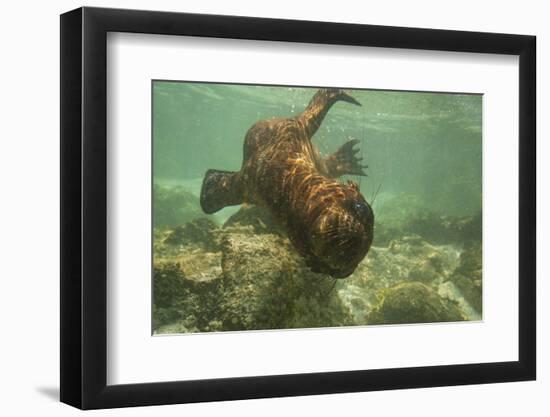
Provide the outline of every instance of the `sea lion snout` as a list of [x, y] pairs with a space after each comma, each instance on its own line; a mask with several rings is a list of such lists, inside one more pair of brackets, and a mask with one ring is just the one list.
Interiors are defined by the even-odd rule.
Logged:
[[352, 198], [347, 198], [332, 207], [328, 207], [326, 211], [320, 215], [315, 224], [312, 239], [313, 256], [309, 256], [308, 263], [313, 271], [328, 274], [335, 278], [345, 278], [352, 274], [355, 269], [368, 252], [372, 243], [373, 233], [374, 216], [370, 206], [359, 193]]

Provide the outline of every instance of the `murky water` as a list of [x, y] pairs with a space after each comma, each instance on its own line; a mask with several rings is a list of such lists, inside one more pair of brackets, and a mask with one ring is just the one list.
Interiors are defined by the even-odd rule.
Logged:
[[[261, 119], [297, 116], [306, 106], [317, 89], [286, 87], [210, 84], [155, 81], [153, 88], [153, 124], [155, 227], [155, 277], [170, 274], [159, 267], [171, 262], [182, 272], [165, 288], [164, 277], [155, 282], [157, 294], [166, 292], [166, 300], [159, 302], [155, 297], [154, 318], [156, 332], [218, 331], [266, 328], [309, 327], [430, 321], [479, 320], [481, 316], [482, 95], [360, 90], [347, 91], [361, 103], [361, 108], [341, 101], [333, 106], [313, 139], [321, 154], [329, 155], [350, 139], [359, 139], [360, 155], [368, 165], [367, 177], [348, 177], [358, 183], [366, 200], [372, 203], [375, 215], [375, 228], [373, 248], [351, 277], [334, 283], [326, 276], [330, 301], [324, 311], [322, 296], [316, 299], [305, 283], [298, 289], [277, 274], [298, 276], [302, 266], [287, 267], [274, 264], [251, 280], [270, 280], [270, 290], [283, 288], [279, 302], [294, 305], [284, 321], [259, 319], [270, 312], [262, 304], [263, 286], [248, 295], [255, 298], [241, 315], [228, 299], [245, 295], [238, 279], [223, 263], [236, 248], [227, 249], [228, 241], [237, 240], [251, 250], [251, 256], [239, 261], [252, 269], [242, 280], [247, 283], [254, 273], [254, 263], [267, 261], [254, 253], [252, 240], [259, 236], [266, 241], [255, 242], [257, 250], [273, 251], [272, 256], [284, 258], [270, 236], [280, 236], [268, 227], [237, 223], [242, 229], [222, 227], [228, 218], [240, 210], [240, 206], [226, 208], [214, 215], [204, 215], [197, 200], [205, 172], [211, 168], [238, 172], [242, 164], [243, 139], [249, 127]], [[424, 311], [416, 311], [399, 300], [417, 295], [441, 304], [441, 312], [434, 318]], [[199, 227], [192, 233], [184, 226], [203, 218], [211, 219], [216, 229], [205, 231]], [[297, 311], [303, 306], [290, 297], [298, 297], [307, 305], [314, 303], [302, 321]], [[171, 245], [164, 241], [181, 228], [185, 239]], [[213, 254], [203, 265], [191, 264], [208, 253]], [[216, 243], [206, 247], [201, 243], [206, 233]], [[196, 281], [210, 282], [213, 287], [195, 288]], [[280, 232], [286, 249], [292, 250]], [[331, 314], [341, 315], [332, 321]], [[233, 302], [246, 303], [246, 298]]]

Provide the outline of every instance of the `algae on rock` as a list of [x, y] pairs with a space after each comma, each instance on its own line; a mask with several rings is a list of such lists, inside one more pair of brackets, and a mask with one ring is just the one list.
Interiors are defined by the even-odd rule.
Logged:
[[158, 330], [163, 325], [178, 323], [189, 331], [207, 331], [211, 322], [216, 320], [219, 316], [219, 307], [222, 295], [221, 279], [215, 275], [205, 278], [204, 273], [197, 277], [190, 273], [184, 257], [167, 261], [155, 262], [153, 279], [154, 293], [153, 328]]
[[432, 289], [426, 285], [419, 282], [412, 281], [398, 284], [383, 291], [380, 302], [371, 312], [367, 318], [368, 324], [424, 323], [435, 322], [463, 321], [467, 319], [464, 314], [456, 303], [452, 301], [441, 297]]
[[216, 235], [217, 225], [212, 220], [205, 218], [199, 218], [179, 226], [177, 226], [169, 233], [164, 242], [170, 245], [185, 245], [202, 247], [208, 251], [219, 251], [219, 243]]
[[283, 230], [276, 222], [272, 215], [265, 209], [261, 207], [253, 205], [247, 205], [245, 204], [235, 213], [227, 219], [223, 226], [225, 228], [237, 228], [250, 226], [255, 233], [262, 234], [276, 234], [285, 236], [285, 232]]
[[274, 234], [257, 234], [253, 225], [244, 226], [235, 223], [222, 228], [199, 218], [180, 227], [156, 233], [154, 272], [154, 325], [157, 332], [180, 332], [276, 329], [350, 325], [354, 323], [348, 309], [341, 301], [333, 287], [335, 283], [331, 278], [309, 271], [300, 256], [296, 254], [287, 238]]
[[[395, 236], [383, 246], [375, 245], [349, 278], [336, 281], [328, 276], [311, 272], [284, 233], [265, 210], [252, 206], [244, 206], [220, 227], [208, 218], [200, 217], [177, 225], [154, 230], [154, 329], [156, 333], [224, 331], [326, 327], [375, 324], [452, 321], [480, 318], [481, 310], [481, 240], [477, 238], [479, 227], [470, 218], [462, 222], [455, 220], [445, 227], [440, 217], [425, 217], [438, 225], [429, 230], [446, 231], [442, 239], [448, 244], [439, 244], [425, 235], [393, 231]], [[408, 230], [417, 230], [409, 224]]]
[[224, 278], [224, 298], [222, 302], [223, 320], [223, 328], [231, 330], [300, 328], [326, 326], [326, 327], [352, 325], [352, 320], [350, 313], [338, 296], [336, 291], [332, 291], [334, 281], [328, 277], [310, 272], [300, 257], [295, 252], [287, 239], [276, 235], [258, 235], [246, 233], [227, 235], [222, 244], [222, 266]]
[[377, 305], [382, 291], [403, 282], [419, 281], [436, 290], [440, 285], [451, 277], [459, 262], [460, 249], [451, 245], [432, 245], [418, 236], [413, 235], [400, 238], [391, 241], [388, 247], [372, 247], [368, 255], [360, 264], [354, 274], [341, 285], [339, 291], [341, 297], [352, 310], [356, 324], [367, 324], [367, 316]]
[[456, 270], [452, 278], [452, 282], [459, 288], [465, 298], [478, 313], [482, 314], [482, 247], [481, 242], [475, 242], [466, 246], [460, 256], [460, 264]]

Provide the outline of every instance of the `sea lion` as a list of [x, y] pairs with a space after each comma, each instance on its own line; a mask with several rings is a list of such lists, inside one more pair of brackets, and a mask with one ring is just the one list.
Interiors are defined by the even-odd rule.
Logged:
[[292, 244], [303, 257], [312, 271], [327, 274], [336, 278], [344, 278], [352, 274], [359, 263], [366, 255], [372, 243], [374, 218], [373, 211], [360, 192], [356, 183], [349, 181], [345, 184], [334, 179], [345, 174], [366, 175], [354, 148], [358, 141], [350, 140], [333, 154], [323, 160], [311, 140], [332, 105], [339, 100], [359, 105], [360, 103], [343, 90], [331, 88], [318, 90], [302, 113], [296, 117], [264, 120], [255, 123], [246, 133], [241, 171], [231, 172], [211, 169], [206, 172], [201, 189], [200, 203], [204, 213], [214, 213], [226, 206], [249, 203], [268, 209], [280, 225], [285, 229]]

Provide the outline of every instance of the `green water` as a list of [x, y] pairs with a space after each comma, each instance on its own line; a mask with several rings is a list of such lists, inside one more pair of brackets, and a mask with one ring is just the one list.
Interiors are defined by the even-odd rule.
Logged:
[[[361, 190], [369, 202], [380, 186], [380, 201], [387, 195], [403, 192], [414, 194], [426, 201], [435, 209], [448, 214], [471, 214], [481, 208], [482, 130], [482, 95], [357, 90], [349, 90], [363, 106], [357, 107], [341, 101], [334, 105], [314, 138], [314, 142], [323, 154], [330, 154], [351, 137], [361, 140], [362, 155], [369, 165], [368, 178], [361, 179]], [[242, 160], [242, 149], [245, 133], [250, 126], [260, 120], [273, 117], [292, 117], [302, 111], [316, 90], [306, 88], [206, 84], [170, 82], [155, 82], [153, 91], [154, 115], [154, 178], [159, 183], [181, 183], [197, 193], [204, 172], [209, 168], [239, 170]]]
[[304, 268], [284, 234], [270, 229], [269, 221], [264, 218], [244, 224], [225, 223], [241, 206], [226, 208], [214, 215], [203, 214], [197, 201], [203, 177], [208, 169], [239, 171], [242, 161], [243, 141], [247, 131], [255, 122], [268, 118], [297, 116], [305, 107], [317, 89], [271, 86], [255, 86], [155, 81], [153, 85], [154, 263], [153, 331], [157, 333], [175, 333], [261, 329], [272, 329], [466, 320], [479, 320], [482, 316], [481, 275], [482, 141], [482, 95], [368, 90], [346, 90], [363, 105], [336, 102], [312, 140], [323, 155], [328, 155], [350, 139], [359, 139], [360, 154], [368, 166], [367, 177], [353, 177], [367, 201], [371, 202], [375, 215], [374, 243], [368, 255], [349, 278], [335, 282], [330, 278], [311, 273]]

